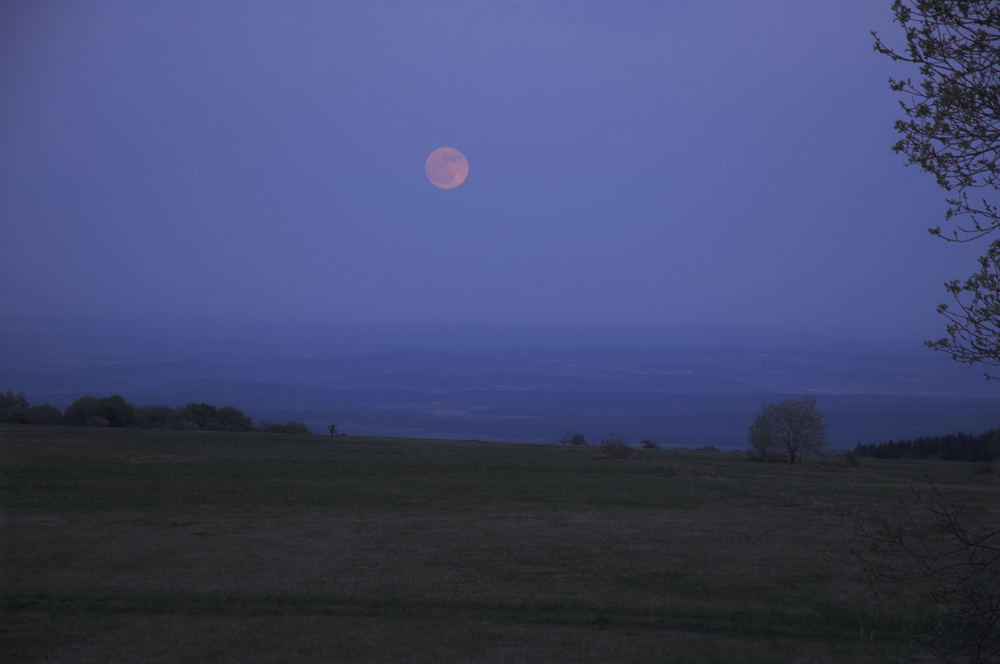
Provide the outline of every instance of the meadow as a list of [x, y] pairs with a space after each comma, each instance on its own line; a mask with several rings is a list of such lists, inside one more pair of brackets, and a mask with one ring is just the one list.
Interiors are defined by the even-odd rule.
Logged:
[[[929, 483], [984, 514], [1000, 505], [1000, 481], [974, 464], [869, 459], [851, 468], [839, 457], [810, 458], [799, 466], [747, 462], [743, 453], [637, 449], [629, 459], [601, 459], [593, 448], [454, 441], [0, 425], [0, 661], [128, 661], [473, 661], [880, 662], [877, 644], [892, 645], [906, 636], [876, 621], [867, 576], [852, 552], [857, 517], [891, 511]], [[921, 620], [919, 606], [898, 624]]]

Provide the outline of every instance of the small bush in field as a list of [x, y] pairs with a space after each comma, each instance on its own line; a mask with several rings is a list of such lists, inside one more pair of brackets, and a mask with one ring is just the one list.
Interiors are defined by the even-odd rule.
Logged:
[[602, 440], [599, 445], [600, 457], [608, 459], [613, 458], [619, 459], [628, 457], [631, 452], [631, 448], [619, 437], [612, 434]]
[[643, 440], [639, 445], [644, 449], [660, 449], [660, 445], [657, 442], [648, 440]]
[[565, 433], [560, 441], [560, 444], [576, 446], [586, 446], [587, 444], [584, 434], [579, 432], [568, 432]]

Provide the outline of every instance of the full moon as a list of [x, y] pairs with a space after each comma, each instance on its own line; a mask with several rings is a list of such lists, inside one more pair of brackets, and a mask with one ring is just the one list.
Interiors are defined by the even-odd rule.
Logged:
[[425, 164], [425, 170], [428, 180], [434, 185], [443, 189], [453, 189], [461, 185], [467, 178], [469, 169], [467, 159], [459, 150], [449, 147], [442, 147], [433, 151], [428, 157]]

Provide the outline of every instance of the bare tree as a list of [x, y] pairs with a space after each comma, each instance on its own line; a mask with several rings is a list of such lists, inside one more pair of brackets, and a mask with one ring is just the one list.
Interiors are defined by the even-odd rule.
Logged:
[[773, 458], [778, 444], [774, 437], [770, 422], [766, 415], [763, 412], [759, 413], [750, 427], [748, 436], [751, 447], [751, 454], [753, 458], [762, 461]]
[[824, 421], [824, 415], [818, 410], [815, 397], [807, 396], [787, 399], [776, 403], [764, 403], [757, 419], [767, 423], [773, 445], [784, 448], [790, 464], [800, 462], [803, 454], [820, 452], [828, 444], [825, 435], [827, 426]]
[[[901, 137], [892, 150], [906, 155], [911, 163], [934, 175], [938, 184], [947, 191], [945, 219], [954, 225], [945, 231], [939, 226], [929, 229], [931, 233], [953, 243], [977, 240], [1000, 228], [1000, 208], [996, 199], [1000, 188], [1000, 4], [995, 0], [893, 0], [894, 20], [905, 30], [906, 50], [892, 49], [873, 31], [875, 50], [897, 61], [917, 66], [919, 80], [890, 78], [890, 89], [903, 95], [900, 104], [905, 116], [894, 124]], [[958, 305], [956, 310], [942, 304], [937, 310], [948, 319], [947, 337], [926, 342], [930, 348], [946, 352], [959, 361], [1000, 366], [1000, 308], [998, 283], [1000, 239], [994, 241], [980, 261], [981, 270], [963, 283], [952, 281], [945, 285]]]
[[[896, 641], [915, 645], [924, 655], [927, 651], [942, 661], [985, 663], [1000, 661], [1000, 534], [995, 511], [982, 523], [971, 522], [967, 508], [946, 497], [934, 486], [927, 492], [914, 491], [915, 503], [891, 518], [856, 519], [856, 529], [861, 545], [853, 551], [870, 574], [877, 613], [882, 620], [882, 630], [907, 638]], [[914, 620], [914, 609], [924, 612]], [[900, 614], [910, 614], [905, 621]]]

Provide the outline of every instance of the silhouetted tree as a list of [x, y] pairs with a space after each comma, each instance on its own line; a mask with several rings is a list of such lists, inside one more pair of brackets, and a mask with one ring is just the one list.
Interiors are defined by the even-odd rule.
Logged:
[[0, 393], [0, 422], [9, 423], [28, 423], [28, 417], [29, 405], [23, 393], [15, 393], [8, 391], [5, 393]]
[[[995, 521], [969, 518], [969, 511], [933, 487], [928, 492], [914, 491], [914, 504], [891, 516], [859, 517], [855, 522], [860, 545], [853, 550], [871, 576], [873, 597], [885, 632], [905, 631], [906, 641], [944, 661], [981, 662], [1000, 662], [1000, 529]], [[913, 622], [899, 620], [899, 613], [912, 613], [914, 606], [926, 609], [924, 620]], [[905, 658], [926, 653], [901, 653]], [[899, 656], [883, 652], [895, 661]]]
[[220, 428], [212, 425], [218, 421], [218, 412], [215, 406], [205, 403], [199, 403], [189, 402], [188, 404], [177, 408], [177, 417], [182, 421], [188, 421], [193, 423], [197, 429]]
[[762, 461], [770, 459], [775, 456], [775, 451], [778, 445], [773, 433], [770, 421], [763, 411], [756, 416], [753, 423], [750, 427], [748, 435], [750, 445], [752, 458]]
[[27, 422], [33, 424], [39, 424], [56, 425], [62, 423], [62, 412], [56, 407], [48, 403], [46, 403], [36, 406], [32, 406], [28, 409], [27, 416]]
[[[190, 403], [176, 409], [166, 405], [149, 404], [137, 409], [121, 396], [117, 395], [101, 398], [97, 398], [87, 395], [79, 398], [69, 405], [64, 413], [49, 403], [33, 406], [29, 405], [23, 394], [8, 391], [0, 394], [0, 422], [40, 424], [63, 424], [85, 426], [104, 426], [247, 431], [253, 430], [253, 420], [237, 408], [230, 406], [220, 408], [204, 403]], [[298, 423], [287, 423], [279, 426], [289, 431], [299, 431], [306, 426]]]
[[576, 446], [586, 446], [587, 444], [584, 434], [579, 432], [566, 432], [560, 441], [560, 444]]
[[134, 406], [120, 395], [111, 395], [111, 396], [100, 399], [98, 406], [98, 416], [105, 418], [108, 422], [109, 426], [118, 427], [124, 427], [135, 426], [138, 420]]
[[178, 420], [177, 414], [175, 409], [169, 406], [158, 404], [148, 404], [137, 409], [137, 415], [141, 426], [151, 428], [173, 428], [176, 424]]
[[0, 394], [0, 422], [7, 423], [46, 424], [60, 424], [63, 416], [60, 410], [48, 403], [37, 406], [31, 406], [23, 393], [15, 393], [8, 391]]
[[961, 433], [937, 436], [922, 437], [910, 440], [890, 441], [874, 444], [858, 444], [854, 450], [860, 455], [881, 458], [936, 458], [947, 460], [980, 462], [1000, 459], [1000, 427], [977, 435]]
[[67, 406], [64, 415], [64, 424], [84, 426], [92, 425], [97, 409], [99, 399], [86, 395], [77, 399]]
[[87, 395], [76, 400], [68, 406], [63, 416], [63, 420], [67, 424], [86, 426], [103, 426], [124, 427], [135, 426], [139, 420], [135, 408], [119, 395], [113, 395], [99, 399]]
[[[916, 83], [910, 78], [890, 79], [890, 88], [905, 95], [900, 102], [905, 117], [894, 124], [901, 137], [892, 149], [906, 155], [909, 161], [935, 176], [938, 184], [948, 192], [946, 221], [956, 219], [951, 229], [931, 228], [929, 232], [948, 241], [963, 242], [979, 239], [1000, 228], [1000, 210], [995, 198], [1000, 187], [1000, 4], [994, 0], [894, 0], [895, 21], [903, 28], [907, 47], [901, 52], [890, 48], [874, 31], [875, 49], [895, 61], [917, 65], [920, 77]], [[980, 270], [964, 282], [954, 281], [945, 284], [957, 308], [944, 304], [937, 309], [948, 321], [946, 337], [926, 342], [930, 348], [946, 352], [959, 361], [1000, 367], [1000, 240], [994, 240], [980, 261]]]
[[[931, 348], [949, 353], [954, 360], [972, 365], [976, 363], [1000, 368], [1000, 241], [996, 241], [988, 249], [986, 255], [979, 258], [980, 270], [963, 282], [954, 280], [946, 284], [946, 288], [954, 298], [954, 309], [945, 304], [940, 304], [937, 311], [949, 321], [946, 327], [947, 336], [925, 343]], [[988, 372], [984, 372], [987, 378], [997, 378]]]
[[601, 458], [627, 458], [631, 453], [631, 449], [624, 441], [621, 437], [610, 434], [609, 436], [601, 440], [598, 447]]
[[823, 414], [818, 410], [815, 397], [809, 396], [788, 399], [775, 403], [765, 403], [762, 407], [755, 424], [760, 428], [760, 432], [769, 429], [774, 446], [785, 449], [789, 463], [800, 462], [803, 454], [820, 452], [827, 443], [825, 435], [826, 427]]
[[215, 421], [219, 429], [227, 431], [250, 431], [253, 427], [252, 418], [251, 418], [238, 409], [232, 406], [224, 406], [217, 410]]

